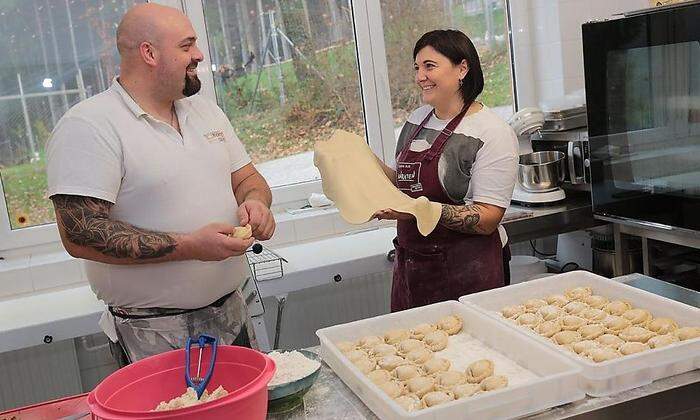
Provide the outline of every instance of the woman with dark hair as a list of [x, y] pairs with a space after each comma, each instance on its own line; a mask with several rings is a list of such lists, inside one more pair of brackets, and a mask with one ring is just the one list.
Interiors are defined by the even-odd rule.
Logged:
[[507, 281], [505, 273], [510, 256], [506, 235], [500, 223], [511, 197], [517, 174], [518, 145], [515, 133], [497, 114], [476, 100], [483, 88], [484, 81], [478, 54], [471, 40], [462, 32], [454, 30], [436, 30], [424, 34], [415, 45], [413, 53], [416, 85], [421, 89], [424, 105], [410, 115], [401, 132], [396, 149], [396, 167], [383, 166], [387, 175], [401, 191], [414, 198], [425, 196], [432, 201], [442, 203], [442, 213], [438, 226], [426, 238], [419, 234], [414, 216], [389, 209], [378, 211], [375, 216], [380, 219], [396, 219], [398, 235], [394, 242], [396, 250], [391, 300], [392, 312], [460, 297], [466, 294], [503, 286]]

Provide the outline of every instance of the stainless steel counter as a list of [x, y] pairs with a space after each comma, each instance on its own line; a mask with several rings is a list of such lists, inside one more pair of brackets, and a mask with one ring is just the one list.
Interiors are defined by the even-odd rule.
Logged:
[[[680, 418], [700, 418], [700, 370], [695, 370], [690, 372], [656, 381], [650, 384], [611, 396], [599, 398], [588, 397], [579, 401], [550, 409], [527, 418], [542, 420], [569, 418], [586, 419], [616, 419], [628, 417], [636, 420], [655, 419], [673, 416]], [[289, 413], [267, 416], [275, 420], [309, 419], [360, 420], [377, 418], [324, 362], [317, 381], [304, 399], [304, 405]], [[688, 302], [697, 302], [698, 293], [639, 274], [632, 274], [616, 278], [620, 281], [658, 294]], [[317, 352], [319, 347], [309, 349]]]
[[511, 243], [515, 243], [547, 236], [570, 232], [605, 224], [606, 222], [594, 219], [590, 199], [590, 192], [567, 191], [567, 197], [563, 202], [553, 206], [528, 207], [511, 204], [505, 213], [503, 223]]

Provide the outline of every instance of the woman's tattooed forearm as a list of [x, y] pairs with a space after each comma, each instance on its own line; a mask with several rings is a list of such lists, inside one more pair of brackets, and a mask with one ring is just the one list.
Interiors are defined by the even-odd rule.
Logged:
[[440, 220], [441, 224], [451, 230], [464, 233], [482, 233], [478, 226], [480, 219], [479, 207], [477, 204], [467, 205], [454, 205], [442, 204], [442, 212]]
[[150, 259], [162, 257], [173, 252], [176, 246], [176, 241], [170, 234], [137, 228], [127, 223], [109, 219], [109, 211], [111, 207], [111, 203], [96, 198], [70, 195], [57, 195], [52, 198], [59, 222], [63, 227], [68, 240], [77, 245], [90, 247], [108, 256], [119, 258]]

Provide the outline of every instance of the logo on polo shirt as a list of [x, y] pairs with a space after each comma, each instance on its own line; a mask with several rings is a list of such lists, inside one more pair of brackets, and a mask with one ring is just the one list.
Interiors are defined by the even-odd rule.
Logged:
[[204, 134], [204, 137], [210, 142], [224, 142], [225, 140], [225, 136], [223, 130], [215, 130]]

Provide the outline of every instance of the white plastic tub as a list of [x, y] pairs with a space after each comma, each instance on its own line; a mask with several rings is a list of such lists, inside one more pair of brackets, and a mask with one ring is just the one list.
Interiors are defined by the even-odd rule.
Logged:
[[586, 393], [592, 396], [607, 396], [648, 384], [655, 380], [694, 370], [700, 367], [700, 338], [675, 343], [666, 347], [651, 350], [600, 363], [596, 363], [572, 353], [527, 328], [521, 327], [502, 317], [499, 311], [505, 306], [519, 304], [530, 298], [542, 298], [550, 294], [562, 294], [567, 289], [578, 286], [590, 286], [595, 294], [602, 295], [612, 300], [617, 299], [630, 302], [633, 306], [651, 311], [654, 317], [669, 317], [675, 319], [680, 326], [700, 326], [700, 309], [584, 271], [574, 271], [501, 288], [464, 296], [459, 301], [492, 317], [502, 324], [519, 331], [533, 340], [547, 345], [573, 360], [582, 367], [582, 378], [581, 385]]
[[[357, 396], [381, 419], [463, 419], [510, 418], [529, 414], [584, 398], [585, 394], [577, 387], [581, 369], [559, 352], [518, 333], [489, 316], [456, 301], [449, 301], [322, 329], [316, 332], [320, 340], [322, 358]], [[465, 321], [462, 334], [467, 333], [537, 376], [524, 383], [510, 385], [506, 388], [410, 413], [404, 410], [384, 393], [342, 355], [334, 344], [341, 341], [353, 341], [368, 335], [378, 335], [395, 328], [410, 328], [422, 322], [437, 322], [441, 317], [456, 313]]]

